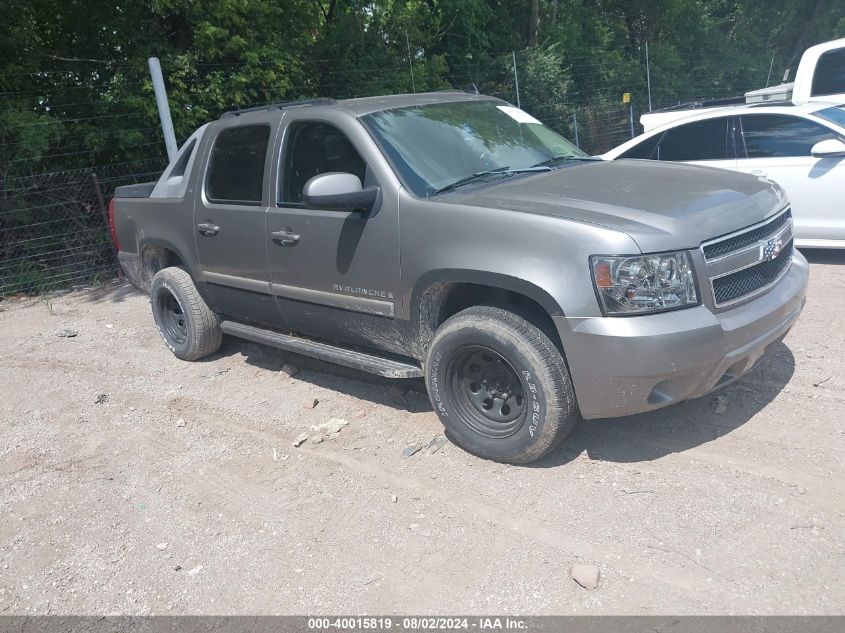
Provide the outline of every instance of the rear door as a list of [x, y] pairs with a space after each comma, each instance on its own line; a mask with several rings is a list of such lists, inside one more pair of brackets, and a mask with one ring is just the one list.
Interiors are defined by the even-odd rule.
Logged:
[[269, 177], [273, 140], [278, 125], [271, 116], [258, 114], [242, 118], [234, 117], [219, 128], [208, 149], [200, 194], [196, 199], [194, 214], [195, 236], [201, 276], [216, 311], [238, 320], [278, 325], [282, 322], [270, 290], [265, 241], [267, 208], [270, 197]]
[[741, 115], [741, 126], [738, 140], [740, 157], [737, 163], [737, 169], [746, 173], [771, 179], [783, 187], [791, 203], [796, 236], [798, 239], [845, 240], [845, 158], [813, 158], [811, 148], [820, 141], [838, 137], [835, 132], [815, 122], [794, 115], [761, 113], [750, 113]]

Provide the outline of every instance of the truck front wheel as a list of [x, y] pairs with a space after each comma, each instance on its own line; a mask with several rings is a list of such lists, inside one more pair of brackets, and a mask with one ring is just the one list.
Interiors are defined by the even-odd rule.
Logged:
[[434, 408], [445, 428], [445, 433], [451, 441], [472, 454], [491, 460], [516, 464], [534, 461], [550, 452], [570, 433], [578, 416], [571, 379], [562, 355], [545, 333], [522, 317], [499, 307], [480, 306], [467, 309], [448, 319], [435, 333], [430, 344], [426, 362], [426, 384]]
[[156, 272], [151, 284], [150, 299], [155, 323], [165, 343], [175, 356], [183, 360], [194, 361], [218, 351], [222, 341], [222, 332], [217, 318], [199, 294], [188, 272], [178, 267], [169, 267]]

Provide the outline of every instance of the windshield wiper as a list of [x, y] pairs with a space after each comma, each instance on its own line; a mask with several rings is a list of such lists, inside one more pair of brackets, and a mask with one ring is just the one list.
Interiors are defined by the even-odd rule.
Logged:
[[543, 165], [534, 165], [530, 167], [516, 169], [512, 169], [508, 166], [501, 167], [489, 170], [480, 171], [460, 179], [439, 189], [434, 192], [435, 195], [449, 191], [464, 185], [484, 178], [491, 175], [508, 175], [529, 172], [549, 171], [550, 167]]
[[558, 162], [565, 161], [587, 161], [591, 162], [603, 160], [597, 157], [587, 156], [556, 155], [555, 156], [535, 164], [533, 167], [537, 167], [550, 166]]

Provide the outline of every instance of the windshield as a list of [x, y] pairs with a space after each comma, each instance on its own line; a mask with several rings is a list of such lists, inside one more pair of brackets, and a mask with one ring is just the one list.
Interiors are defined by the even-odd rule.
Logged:
[[825, 119], [841, 127], [845, 128], [845, 106], [839, 106], [835, 107], [830, 107], [813, 112], [815, 116]]
[[369, 128], [393, 163], [407, 187], [420, 197], [428, 197], [460, 181], [469, 180], [482, 172], [502, 175], [525, 169], [558, 157], [563, 164], [566, 158], [583, 159], [588, 155], [523, 111], [499, 101], [490, 100], [431, 104], [376, 112], [362, 117], [362, 121]]

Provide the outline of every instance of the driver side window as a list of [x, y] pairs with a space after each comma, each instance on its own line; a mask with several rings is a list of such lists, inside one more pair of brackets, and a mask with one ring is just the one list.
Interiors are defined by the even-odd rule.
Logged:
[[342, 172], [355, 174], [366, 187], [367, 166], [355, 148], [343, 132], [333, 125], [320, 122], [296, 122], [289, 126], [282, 157], [281, 176], [278, 201], [284, 204], [301, 204], [304, 185], [308, 180], [317, 175], [330, 172]]

